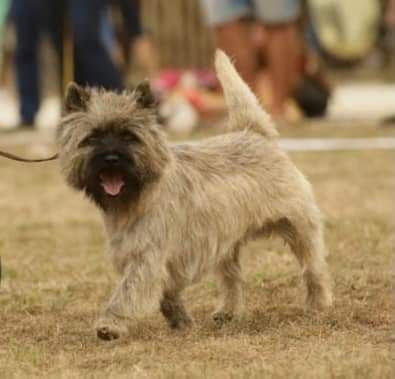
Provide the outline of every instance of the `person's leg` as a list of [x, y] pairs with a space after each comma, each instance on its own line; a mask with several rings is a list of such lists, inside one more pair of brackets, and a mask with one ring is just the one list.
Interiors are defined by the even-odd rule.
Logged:
[[32, 125], [39, 108], [39, 82], [38, 55], [40, 31], [40, 0], [13, 0], [12, 15], [15, 25], [17, 41], [16, 54], [15, 53], [17, 83], [20, 100], [21, 125]]
[[284, 107], [287, 99], [291, 96], [300, 75], [300, 63], [302, 48], [302, 44], [301, 37], [297, 22], [300, 14], [300, 2], [297, 0], [255, 0], [254, 5], [257, 18], [263, 22], [265, 28], [267, 40], [266, 51], [269, 67], [269, 72], [273, 86], [272, 112], [274, 116], [282, 116], [284, 112]]
[[115, 3], [118, 4], [120, 10], [123, 18], [123, 27], [124, 31], [122, 41], [123, 52], [126, 59], [127, 67], [133, 60], [138, 68], [142, 70], [141, 74], [147, 77], [153, 77], [159, 72], [159, 60], [157, 54], [156, 47], [151, 38], [150, 34], [144, 31], [141, 18], [141, 0], [136, 0], [132, 1], [128, 0], [116, 0]]
[[[66, 0], [41, 0], [43, 4], [43, 23], [45, 31], [48, 35], [53, 47], [57, 54], [58, 71], [60, 74], [60, 80], [63, 73], [63, 54], [65, 27], [65, 18], [67, 14], [66, 9]], [[58, 84], [60, 90], [63, 94], [64, 89], [62, 86], [62, 79]]]
[[78, 84], [92, 86], [97, 86], [109, 89], [119, 90], [123, 89], [121, 75], [111, 58], [109, 53], [105, 46], [100, 32], [100, 28], [102, 20], [103, 11], [107, 5], [107, 0], [69, 0], [69, 10], [73, 32], [75, 47], [75, 77]]
[[268, 40], [267, 51], [268, 61], [270, 74], [273, 86], [273, 93], [272, 112], [274, 116], [281, 115], [284, 113], [284, 106], [288, 98], [291, 97], [299, 76], [300, 70], [300, 59], [301, 49], [300, 38], [298, 34], [297, 26], [293, 24], [285, 24], [281, 25], [271, 25], [266, 27]]
[[255, 88], [255, 75], [257, 63], [254, 56], [253, 44], [251, 39], [250, 26], [247, 22], [243, 21], [243, 17], [247, 16], [251, 13], [250, 2], [246, 0], [202, 0], [202, 4], [204, 8], [209, 24], [213, 26], [216, 46], [224, 51], [235, 60], [235, 64], [242, 77], [251, 87]]
[[236, 20], [216, 27], [215, 32], [216, 45], [234, 59], [236, 67], [245, 81], [255, 90], [255, 77], [257, 66], [257, 62], [250, 37], [250, 26], [245, 22], [241, 20]]
[[143, 27], [141, 21], [141, 5], [139, 0], [132, 0], [134, 1], [126, 0], [116, 0], [115, 3], [117, 3], [121, 11], [122, 15], [124, 19], [123, 23], [126, 30], [129, 42], [136, 38], [142, 37], [143, 33]]

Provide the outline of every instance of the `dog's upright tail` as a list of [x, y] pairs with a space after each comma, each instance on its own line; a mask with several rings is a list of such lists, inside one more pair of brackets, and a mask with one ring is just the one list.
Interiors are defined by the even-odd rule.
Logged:
[[269, 114], [263, 109], [258, 100], [246, 83], [242, 79], [231, 62], [228, 56], [221, 50], [216, 50], [215, 64], [216, 72], [223, 89], [229, 113], [229, 117], [230, 129], [233, 131], [250, 129], [266, 137], [272, 138], [279, 135], [273, 123]]

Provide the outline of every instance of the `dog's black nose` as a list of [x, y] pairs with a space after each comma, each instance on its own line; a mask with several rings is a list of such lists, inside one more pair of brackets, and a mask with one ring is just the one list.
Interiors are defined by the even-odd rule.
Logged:
[[119, 162], [120, 158], [118, 154], [112, 153], [111, 154], [107, 154], [104, 158], [104, 161], [108, 164], [115, 164]]

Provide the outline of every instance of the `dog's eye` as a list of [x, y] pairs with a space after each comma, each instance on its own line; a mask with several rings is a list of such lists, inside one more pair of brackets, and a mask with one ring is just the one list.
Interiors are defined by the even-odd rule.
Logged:
[[139, 138], [134, 134], [126, 131], [120, 135], [121, 140], [127, 143], [135, 143], [139, 142]]
[[90, 135], [86, 137], [78, 144], [79, 148], [81, 148], [94, 145], [96, 140], [97, 140], [97, 137], [93, 135]]

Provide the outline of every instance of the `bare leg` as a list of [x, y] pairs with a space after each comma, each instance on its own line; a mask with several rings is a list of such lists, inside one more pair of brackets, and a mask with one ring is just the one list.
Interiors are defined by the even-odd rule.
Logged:
[[234, 249], [229, 258], [221, 263], [217, 269], [217, 275], [220, 285], [222, 301], [219, 308], [213, 315], [214, 320], [218, 322], [230, 321], [236, 314], [240, 313], [243, 305], [242, 292], [242, 286], [243, 282], [241, 274], [241, 269], [239, 259], [240, 251], [240, 247], [238, 244]]
[[231, 58], [235, 60], [235, 64], [243, 79], [254, 89], [255, 83], [255, 77], [257, 66], [257, 62], [254, 55], [253, 46], [250, 36], [251, 33], [249, 24], [241, 20], [237, 20], [222, 25], [215, 28], [215, 37], [217, 46], [228, 54]]
[[296, 22], [291, 24], [269, 25], [265, 26], [267, 37], [267, 51], [270, 75], [272, 80], [273, 92], [272, 112], [274, 117], [283, 115], [286, 101], [291, 94], [295, 86], [300, 75], [301, 40]]
[[139, 315], [146, 312], [159, 305], [160, 299], [163, 289], [163, 279], [158, 271], [159, 264], [153, 259], [154, 262], [145, 262], [140, 264], [132, 263], [125, 271], [124, 276], [112, 296], [109, 302], [101, 313], [96, 324], [96, 329], [98, 337], [102, 339], [109, 340], [116, 339], [127, 333], [127, 325], [129, 320]]

